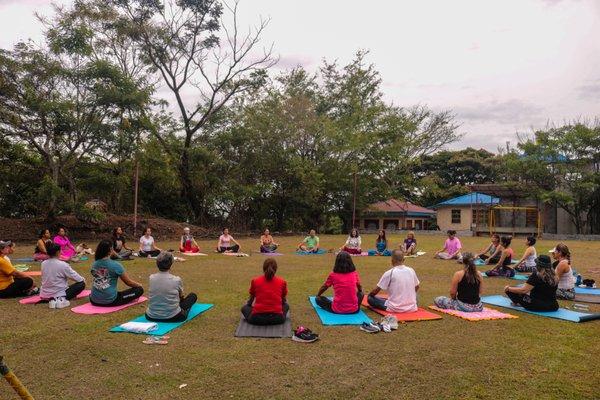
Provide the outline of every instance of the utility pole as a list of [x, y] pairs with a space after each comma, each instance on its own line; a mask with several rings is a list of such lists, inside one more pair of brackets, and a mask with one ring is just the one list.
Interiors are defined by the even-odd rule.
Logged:
[[355, 223], [356, 215], [356, 202], [357, 182], [357, 176], [356, 172], [354, 172], [353, 177], [354, 181], [353, 198], [353, 206], [352, 223], [352, 227], [350, 228], [354, 228], [356, 227]]
[[138, 202], [138, 198], [139, 176], [139, 160], [137, 156], [136, 155], [135, 168], [135, 177], [134, 200], [134, 212], [133, 229], [133, 233], [134, 237], [137, 237], [137, 224]]

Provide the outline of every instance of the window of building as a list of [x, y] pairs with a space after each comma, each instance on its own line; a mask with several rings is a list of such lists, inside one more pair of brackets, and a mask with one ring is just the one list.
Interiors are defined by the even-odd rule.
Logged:
[[486, 210], [481, 210], [473, 209], [472, 214], [472, 222], [478, 226], [487, 226], [489, 221], [489, 212]]
[[526, 212], [526, 227], [536, 227], [537, 225], [538, 212], [535, 210], [527, 209]]
[[454, 224], [460, 224], [461, 222], [461, 210], [451, 210], [451, 223]]

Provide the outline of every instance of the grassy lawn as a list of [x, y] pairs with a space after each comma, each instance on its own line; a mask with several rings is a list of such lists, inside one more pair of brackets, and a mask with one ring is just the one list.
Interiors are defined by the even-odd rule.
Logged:
[[[171, 342], [166, 346], [142, 345], [143, 335], [108, 333], [109, 328], [144, 313], [144, 305], [134, 306], [118, 313], [96, 316], [74, 314], [68, 310], [49, 310], [46, 305], [26, 306], [11, 300], [0, 300], [0, 353], [37, 399], [287, 399], [415, 399], [471, 398], [482, 399], [569, 399], [598, 398], [600, 391], [600, 320], [578, 324], [512, 312], [520, 318], [511, 320], [471, 322], [448, 316], [436, 321], [406, 323], [393, 333], [369, 335], [354, 327], [323, 327], [306, 298], [314, 295], [333, 265], [333, 255], [297, 256], [292, 254], [299, 237], [279, 238], [284, 256], [278, 257], [279, 274], [288, 281], [293, 325], [306, 325], [320, 334], [321, 340], [313, 344], [297, 344], [288, 339], [239, 339], [232, 337], [239, 319], [239, 308], [246, 298], [250, 279], [261, 272], [263, 256], [255, 254], [248, 258], [233, 258], [211, 253], [206, 257], [196, 257], [175, 265], [172, 271], [183, 278], [186, 291], [196, 291], [200, 302], [215, 303], [214, 308], [171, 333]], [[456, 262], [433, 260], [433, 253], [442, 243], [444, 237], [416, 237], [426, 255], [406, 262], [415, 269], [421, 281], [420, 306], [430, 305], [434, 296], [447, 294], [451, 275], [460, 267]], [[574, 266], [580, 273], [600, 281], [599, 273], [586, 273], [600, 268], [600, 242], [566, 242], [572, 251]], [[354, 257], [365, 290], [370, 290], [389, 266], [390, 258]], [[157, 271], [153, 261], [140, 259], [124, 263], [131, 276], [147, 285], [148, 275]], [[486, 294], [500, 294], [504, 285], [517, 282], [501, 278], [486, 279]], [[488, 242], [486, 238], [464, 238], [464, 249], [478, 251]], [[345, 236], [321, 236], [323, 248], [337, 248], [343, 244]], [[5, 382], [0, 382], [0, 399], [17, 399]], [[14, 258], [28, 256], [33, 249], [33, 243], [17, 248]], [[73, 265], [90, 281], [89, 261]], [[258, 239], [241, 240], [244, 250], [256, 249]], [[540, 241], [536, 247], [540, 253], [554, 246], [554, 242]], [[519, 256], [524, 250], [523, 239], [517, 238], [513, 246]], [[363, 243], [373, 245], [374, 235], [363, 236]], [[163, 249], [176, 247], [176, 243], [158, 243]], [[200, 242], [205, 252], [216, 243]], [[392, 236], [391, 243], [399, 243], [402, 237]], [[591, 311], [600, 312], [600, 307], [591, 304]]]

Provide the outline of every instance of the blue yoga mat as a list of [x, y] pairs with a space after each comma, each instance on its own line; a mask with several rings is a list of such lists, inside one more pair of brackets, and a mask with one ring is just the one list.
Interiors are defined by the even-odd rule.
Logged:
[[12, 260], [12, 261], [17, 262], [34, 262], [36, 261], [32, 258], [30, 257], [26, 257], [24, 258], [17, 258]]
[[[600, 288], [585, 288], [577, 287], [577, 285], [574, 289], [576, 294], [596, 295], [599, 295], [600, 297]], [[518, 285], [521, 286], [523, 285]]]
[[[528, 275], [520, 274], [517, 273], [516, 275], [508, 279], [526, 281], [529, 277]], [[493, 278], [507, 278], [503, 276], [497, 276], [499, 277], [494, 276]], [[490, 277], [483, 273], [482, 272], [482, 276], [485, 277]]]
[[523, 312], [537, 315], [552, 318], [570, 321], [573, 322], [583, 322], [600, 319], [600, 313], [593, 314], [583, 313], [562, 308], [556, 311], [548, 312], [533, 311], [527, 310], [522, 307], [511, 305], [511, 301], [509, 298], [499, 295], [495, 295], [491, 296], [485, 296], [481, 298], [481, 302], [488, 304], [507, 308]]
[[580, 294], [596, 295], [600, 295], [600, 288], [587, 288], [575, 287], [575, 293]]
[[321, 255], [326, 253], [326, 250], [322, 249], [320, 249], [316, 252], [314, 252], [298, 251], [300, 250], [296, 251], [297, 256], [298, 255]]
[[320, 319], [323, 325], [360, 325], [364, 322], [369, 323], [373, 321], [360, 309], [359, 312], [352, 314], [338, 314], [329, 312], [323, 309], [317, 305], [316, 301], [314, 296], [310, 296], [309, 299], [310, 302]]
[[[158, 325], [158, 329], [147, 333], [142, 333], [146, 335], [160, 336], [164, 335], [183, 324], [193, 319], [199, 315], [213, 307], [213, 304], [201, 304], [197, 303], [192, 306], [189, 312], [186, 320], [182, 322], [156, 322]], [[135, 318], [130, 322], [153, 322], [147, 320], [143, 314], [142, 316]], [[128, 332], [124, 330], [118, 326], [116, 326], [109, 330], [112, 332], [121, 332], [134, 333], [132, 332]]]

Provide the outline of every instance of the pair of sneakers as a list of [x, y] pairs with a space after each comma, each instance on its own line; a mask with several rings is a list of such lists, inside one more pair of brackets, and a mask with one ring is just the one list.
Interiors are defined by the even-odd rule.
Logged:
[[309, 329], [302, 326], [299, 326], [294, 332], [292, 339], [294, 341], [304, 343], [310, 343], [314, 342], [319, 339], [319, 335], [315, 333], [314, 333]]
[[49, 301], [49, 308], [52, 309], [61, 309], [69, 306], [70, 304], [69, 300], [68, 300], [64, 297], [57, 297], [59, 298], [54, 298]]
[[360, 327], [361, 330], [369, 333], [373, 333], [384, 332], [388, 333], [394, 330], [398, 329], [399, 324], [395, 316], [391, 315], [386, 315], [388, 316], [383, 317], [380, 323], [373, 322], [369, 323], [363, 323]]

